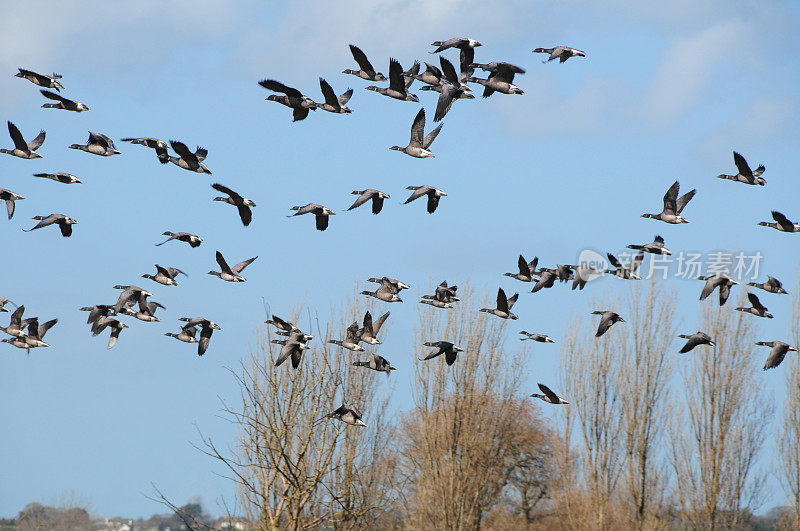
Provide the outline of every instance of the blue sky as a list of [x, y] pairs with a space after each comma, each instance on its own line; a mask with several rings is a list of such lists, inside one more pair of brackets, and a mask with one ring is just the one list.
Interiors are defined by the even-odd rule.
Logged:
[[[263, 300], [280, 316], [303, 302], [324, 318], [370, 276], [390, 275], [412, 285], [413, 294], [391, 307], [390, 334], [381, 351], [397, 367], [395, 401], [400, 410], [408, 405], [416, 296], [442, 280], [471, 283], [492, 296], [499, 285], [522, 294], [507, 339], [515, 347], [517, 329], [538, 330], [559, 340], [572, 315], [587, 313], [590, 297], [623, 293], [627, 286], [613, 277], [591, 283], [582, 294], [559, 287], [531, 295], [528, 287], [501, 275], [514, 269], [519, 252], [545, 265], [575, 261], [583, 248], [614, 252], [662, 233], [673, 252], [727, 249], [764, 254], [760, 281], [769, 272], [794, 292], [800, 259], [795, 236], [755, 226], [776, 208], [797, 222], [800, 65], [790, 55], [798, 46], [798, 5], [790, 2], [654, 2], [552, 3], [433, 0], [337, 3], [301, 0], [277, 7], [259, 2], [173, 1], [65, 3], [29, 2], [0, 19], [0, 111], [30, 139], [42, 128], [48, 134], [37, 161], [0, 156], [0, 186], [25, 195], [12, 221], [0, 220], [5, 272], [0, 292], [42, 319], [60, 318], [47, 337], [52, 348], [25, 352], [9, 347], [0, 350], [0, 471], [0, 515], [12, 515], [32, 500], [47, 502], [70, 490], [90, 500], [96, 513], [138, 516], [163, 510], [145, 497], [152, 481], [177, 502], [199, 495], [213, 512], [215, 498], [233, 496], [233, 486], [190, 444], [199, 440], [195, 426], [218, 441], [233, 441], [233, 427], [217, 417], [220, 397], [233, 398], [237, 391], [227, 369], [247, 354], [264, 319]], [[363, 90], [369, 83], [339, 73], [355, 64], [346, 45], [359, 44], [379, 71], [387, 72], [390, 55], [407, 67], [416, 59], [432, 61], [430, 42], [462, 35], [480, 40], [476, 61], [506, 60], [528, 69], [516, 82], [526, 94], [455, 102], [433, 147], [436, 159], [416, 160], [387, 148], [405, 144], [419, 104], [400, 102]], [[79, 307], [115, 300], [115, 283], [146, 286], [167, 309], [158, 324], [132, 322], [114, 349], [105, 350], [106, 337], [91, 338]], [[289, 109], [268, 101], [257, 81], [272, 77], [319, 99], [318, 75], [326, 78], [338, 93], [355, 88], [348, 117], [319, 111], [292, 125]], [[117, 141], [126, 136], [153, 136], [207, 147], [211, 177], [157, 164], [152, 151]], [[79, 114], [42, 108], [38, 87], [13, 76], [17, 67], [63, 74], [64, 94], [88, 104], [92, 111]], [[197, 358], [194, 348], [164, 337], [182, 315], [204, 315], [222, 325], [205, 357]], [[659, 212], [663, 193], [676, 179], [699, 192], [684, 212], [690, 225], [671, 226], [638, 217], [643, 212]], [[212, 202], [211, 182], [221, 182], [257, 202], [252, 226], [243, 229], [232, 206]], [[754, 188], [714, 178], [733, 169], [734, 148], [754, 165], [765, 163], [767, 186]], [[760, 324], [765, 340], [788, 338], [791, 300], [766, 294], [761, 298], [777, 318]], [[232, 263], [260, 255], [246, 271], [247, 283], [230, 285], [208, 275], [218, 248]], [[699, 281], [670, 280], [681, 298], [679, 308], [686, 332], [697, 330]], [[557, 345], [532, 348], [530, 384], [556, 379]], [[88, 129], [110, 135], [124, 155], [102, 158], [65, 148], [85, 141]], [[338, 211], [327, 231], [317, 232], [308, 216], [287, 220], [290, 206], [318, 202]], [[53, 228], [27, 233], [34, 215], [62, 212], [80, 221], [67, 240]], [[403, 205], [411, 185], [431, 184], [449, 193], [432, 217], [419, 202]], [[345, 214], [355, 191], [369, 186], [392, 194], [379, 217], [365, 207]], [[533, 47], [568, 44], [587, 51], [587, 58], [543, 64]], [[156, 262], [189, 272], [179, 287], [164, 287], [141, 278]], [[176, 242], [154, 248], [165, 230], [194, 232], [206, 240], [197, 250]], [[67, 186], [30, 176], [42, 172], [74, 172], [85, 184]], [[759, 375], [767, 392], [781, 399], [783, 380], [780, 370]], [[436, 94], [414, 90], [431, 117]]]

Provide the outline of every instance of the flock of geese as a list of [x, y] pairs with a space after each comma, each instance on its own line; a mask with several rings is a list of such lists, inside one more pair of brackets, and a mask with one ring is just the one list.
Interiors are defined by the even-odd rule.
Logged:
[[[434, 55], [452, 49], [459, 50], [458, 71], [452, 62], [440, 54], [439, 66], [426, 62], [424, 71], [417, 60], [407, 71], [393, 57], [389, 61], [388, 78], [374, 68], [364, 52], [355, 45], [348, 46], [359, 69], [346, 69], [342, 72], [376, 84], [388, 81], [388, 86], [369, 85], [366, 89], [394, 99], [417, 103], [420, 97], [410, 91], [415, 80], [423, 85], [418, 89], [439, 93], [433, 121], [441, 122], [458, 99], [474, 99], [472, 84], [483, 86], [483, 99], [495, 94], [520, 95], [525, 92], [514, 84], [515, 76], [525, 74], [524, 68], [505, 62], [475, 63], [475, 49], [482, 44], [474, 39], [460, 37], [432, 43]], [[538, 257], [529, 262], [520, 254], [516, 272], [504, 275], [533, 285], [531, 293], [572, 281], [572, 289], [583, 289], [587, 282], [598, 275], [609, 274], [625, 280], [641, 280], [638, 272], [646, 254], [671, 255], [662, 236], [656, 236], [653, 242], [626, 246], [639, 252], [624, 266], [613, 254], [606, 255], [614, 269], [598, 270], [584, 264], [556, 264], [554, 268], [538, 267]], [[118, 285], [113, 288], [121, 290], [114, 304], [98, 304], [80, 309], [88, 312], [87, 322], [94, 337], [109, 329], [108, 349], [113, 348], [126, 325], [119, 316], [128, 316], [144, 322], [158, 322], [157, 311], [165, 307], [150, 299], [152, 292], [134, 285]], [[257, 84], [272, 93], [265, 99], [291, 108], [294, 121], [304, 120], [316, 109], [344, 115], [353, 112], [347, 105], [355, 92], [351, 87], [338, 96], [328, 81], [318, 78], [324, 102], [317, 102], [297, 89], [273, 79], [264, 79]], [[25, 307], [0, 296], [0, 312], [9, 312], [8, 304], [15, 306], [8, 326], [0, 329], [11, 337], [1, 341], [29, 352], [31, 348], [47, 347], [43, 337], [59, 320], [52, 319], [40, 324], [37, 317], [23, 317]], [[160, 164], [172, 163], [182, 169], [210, 175], [205, 147], [192, 151], [181, 141], [129, 136], [120, 140], [153, 149]], [[295, 324], [274, 315], [266, 323], [275, 327], [279, 338], [271, 341], [281, 346], [275, 365], [279, 366], [289, 359], [293, 368], [298, 368], [313, 336], [300, 330]], [[52, 102], [43, 103], [43, 108], [80, 112], [89, 111], [88, 105], [62, 96], [61, 75], [44, 75], [21, 68], [15, 75], [41, 87], [40, 94]], [[353, 322], [344, 332], [344, 338], [329, 342], [352, 352], [366, 352], [362, 344], [381, 345], [378, 335], [389, 314], [388, 310], [375, 321], [368, 310], [361, 323]], [[198, 356], [207, 352], [213, 332], [222, 328], [206, 317], [181, 317], [178, 331], [164, 335], [186, 343], [197, 343]], [[426, 114], [422, 107], [412, 122], [409, 143], [404, 147], [395, 145], [390, 148], [416, 158], [435, 157], [430, 148], [442, 129], [442, 122], [425, 134]], [[678, 197], [680, 184], [676, 181], [664, 195], [661, 213], [646, 213], [641, 216], [671, 224], [689, 223], [681, 214], [695, 194], [696, 189]], [[24, 159], [38, 159], [46, 134], [43, 129], [28, 143], [16, 125], [8, 121], [8, 130], [14, 147], [0, 152]], [[387, 303], [402, 302], [399, 293], [410, 285], [386, 276], [367, 279], [378, 287], [360, 293]], [[224, 195], [212, 199], [235, 206], [243, 226], [251, 225], [254, 202], [222, 184], [214, 183], [211, 188]], [[69, 148], [105, 157], [121, 154], [110, 137], [91, 131], [86, 144], [71, 144]], [[717, 177], [751, 185], [765, 185], [763, 164], [753, 171], [740, 153], [733, 153], [737, 174]], [[458, 301], [457, 287], [444, 281], [430, 294], [423, 295], [419, 303], [442, 309], [453, 308]], [[220, 270], [208, 272], [226, 282], [244, 282], [243, 270], [259, 257], [249, 258], [231, 266], [219, 250], [214, 254]], [[719, 304], [724, 305], [736, 281], [723, 274], [698, 277], [705, 282], [700, 301], [719, 289]], [[70, 237], [76, 220], [62, 213], [33, 216], [39, 222], [26, 232], [57, 225], [63, 237]], [[432, 349], [422, 360], [430, 360], [443, 355], [446, 365], [454, 365], [462, 348], [448, 340], [423, 342]], [[318, 231], [326, 230], [334, 210], [316, 203], [291, 207], [291, 217], [313, 213]], [[434, 214], [445, 192], [431, 185], [413, 185], [406, 204], [426, 196], [428, 213]], [[390, 195], [378, 189], [352, 191], [357, 197], [348, 212], [371, 201], [372, 214], [379, 214]], [[503, 319], [518, 320], [512, 309], [520, 294], [509, 296], [499, 287], [495, 307], [478, 310]], [[177, 268], [155, 264], [156, 273], [141, 276], [164, 286], [178, 286], [178, 276], [187, 274]], [[319, 420], [333, 418], [350, 425], [364, 426], [359, 409], [346, 403]], [[781, 341], [757, 342], [771, 348], [764, 370], [778, 366], [793, 347]], [[595, 337], [604, 336], [614, 324], [626, 321], [613, 310], [598, 309], [591, 313], [600, 317]], [[368, 359], [352, 362], [356, 366], [388, 374], [396, 368], [386, 359], [373, 351]], [[543, 62], [587, 56], [583, 51], [565, 46], [532, 50], [549, 55]], [[800, 226], [777, 211], [772, 211], [773, 222], [758, 223], [785, 232], [800, 232]], [[715, 345], [711, 337], [699, 330], [695, 334], [678, 336], [688, 341], [679, 351], [684, 354], [701, 345]], [[175, 240], [197, 248], [204, 240], [193, 233], [164, 231], [165, 240], [156, 246]], [[754, 293], [747, 293], [751, 306], [736, 309], [758, 317], [773, 318]], [[14, 216], [16, 202], [26, 198], [20, 194], [0, 187], [0, 199], [6, 203], [9, 220]], [[67, 172], [33, 174], [63, 184], [81, 184], [81, 179]], [[770, 276], [766, 282], [748, 284], [774, 294], [787, 294], [778, 280]], [[552, 404], [569, 404], [541, 382], [541, 394], [530, 395]], [[547, 334], [523, 331], [521, 340], [555, 343]], [[489, 73], [485, 78], [475, 76], [476, 69]]]

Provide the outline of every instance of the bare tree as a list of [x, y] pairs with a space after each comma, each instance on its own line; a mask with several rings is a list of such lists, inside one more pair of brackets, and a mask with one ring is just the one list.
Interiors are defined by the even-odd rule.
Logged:
[[[780, 454], [778, 461], [778, 476], [790, 501], [792, 510], [783, 523], [787, 529], [800, 529], [800, 362], [796, 356], [790, 356], [783, 365], [785, 373], [786, 396], [783, 402], [783, 410], [782, 421], [778, 427], [778, 450]], [[793, 295], [792, 325], [791, 329], [792, 339], [795, 346], [800, 344], [800, 281]]]
[[675, 489], [682, 518], [691, 527], [704, 529], [739, 528], [745, 525], [749, 516], [760, 505], [764, 476], [755, 470], [766, 430], [773, 411], [772, 402], [758, 383], [759, 368], [756, 361], [761, 358], [754, 349], [756, 325], [752, 317], [729, 308], [707, 304], [702, 307], [702, 329], [714, 339], [716, 345], [704, 352], [694, 351], [682, 359], [683, 409], [672, 415], [670, 443], [670, 458], [676, 481]]
[[407, 480], [406, 503], [408, 511], [406, 525], [418, 529], [478, 529], [485, 512], [497, 503], [515, 468], [530, 455], [536, 454], [540, 442], [538, 416], [528, 400], [517, 397], [524, 373], [524, 346], [515, 345], [516, 351], [503, 347], [503, 332], [506, 321], [477, 312], [474, 292], [462, 286], [458, 294], [462, 300], [456, 308], [447, 310], [421, 307], [416, 350], [417, 358], [423, 358], [432, 348], [421, 346], [425, 342], [445, 340], [464, 348], [451, 367], [441, 358], [416, 362], [412, 388], [415, 406], [405, 417], [401, 426], [400, 445], [403, 472]]
[[[340, 528], [353, 528], [377, 509], [390, 505], [389, 488], [377, 488], [377, 484], [390, 476], [376, 472], [373, 467], [381, 464], [385, 456], [387, 434], [382, 417], [386, 407], [386, 398], [381, 399], [378, 390], [378, 375], [352, 367], [352, 358], [327, 343], [332, 333], [332, 324], [322, 330], [318, 322], [307, 325], [316, 328], [312, 350], [306, 350], [299, 368], [293, 369], [288, 363], [276, 368], [274, 364], [278, 349], [273, 347], [271, 331], [259, 336], [257, 347], [233, 374], [240, 388], [241, 404], [224, 404], [223, 410], [241, 430], [241, 437], [236, 449], [220, 449], [211, 439], [203, 438], [201, 450], [224, 464], [237, 484], [240, 506], [255, 529], [305, 529], [324, 525]], [[343, 402], [356, 405], [363, 413], [367, 428], [349, 426], [323, 417]], [[350, 303], [344, 314], [363, 315], [365, 305], [362, 298]]]

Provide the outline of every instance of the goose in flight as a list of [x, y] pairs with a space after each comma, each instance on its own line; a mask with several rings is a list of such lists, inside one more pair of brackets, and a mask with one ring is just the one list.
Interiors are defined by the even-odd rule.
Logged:
[[318, 108], [322, 109], [329, 112], [345, 114], [346, 113], [352, 113], [352, 110], [345, 105], [353, 95], [353, 89], [349, 89], [337, 97], [329, 83], [321, 77], [319, 79], [320, 86], [325, 100], [324, 104], [316, 104]]
[[615, 256], [607, 252], [607, 257], [612, 266], [616, 269], [613, 270], [607, 269], [604, 272], [618, 277], [622, 279], [635, 280], [641, 280], [641, 277], [637, 274], [644, 258], [644, 253], [641, 251], [636, 254], [627, 266], [623, 266]]
[[43, 143], [46, 135], [45, 131], [41, 130], [39, 134], [30, 142], [26, 143], [22, 135], [17, 127], [12, 122], [8, 121], [7, 124], [9, 133], [15, 147], [11, 150], [7, 149], [0, 149], [0, 153], [4, 153], [26, 159], [42, 158], [42, 155], [36, 152]]
[[482, 44], [476, 40], [470, 38], [460, 37], [456, 37], [443, 41], [435, 41], [430, 45], [438, 47], [430, 53], [435, 54], [450, 48], [457, 48], [461, 50], [468, 48], [474, 49], [476, 47], [482, 46]]
[[389, 194], [373, 189], [367, 189], [365, 190], [351, 192], [352, 195], [356, 195], [360, 196], [356, 200], [346, 211], [349, 211], [358, 207], [366, 203], [367, 201], [372, 200], [372, 213], [376, 215], [382, 211], [384, 200], [390, 198]]
[[427, 210], [429, 214], [434, 213], [439, 203], [441, 197], [448, 196], [445, 192], [429, 185], [423, 185], [421, 186], [408, 186], [406, 189], [414, 191], [411, 195], [403, 204], [407, 204], [427, 194]]
[[171, 161], [168, 154], [169, 145], [164, 141], [156, 138], [146, 137], [135, 138], [129, 137], [127, 138], [122, 138], [121, 141], [129, 142], [133, 144], [141, 145], [155, 150], [159, 163], [166, 164]]
[[607, 311], [597, 310], [592, 312], [592, 314], [601, 315], [601, 317], [595, 337], [600, 337], [605, 334], [612, 325], [617, 322], [626, 322], [623, 318], [613, 311]]
[[218, 183], [215, 183], [210, 186], [214, 189], [229, 196], [227, 197], [216, 197], [212, 200], [224, 202], [237, 207], [240, 218], [244, 226], [248, 226], [251, 222], [252, 218], [252, 212], [250, 207], [254, 207], [257, 205], [251, 200], [243, 197], [229, 188]]
[[487, 79], [476, 78], [471, 76], [466, 79], [466, 81], [480, 84], [484, 86], [483, 98], [487, 98], [495, 92], [499, 92], [505, 94], [515, 94], [519, 95], [524, 94], [523, 90], [513, 84], [515, 74], [524, 74], [525, 70], [513, 64], [502, 62], [493, 62], [495, 63], [483, 64], [473, 63], [472, 67], [479, 67], [488, 70], [490, 73]]
[[562, 63], [573, 57], [584, 57], [586, 56], [585, 52], [569, 47], [560, 45], [553, 48], [536, 48], [532, 53], [544, 53], [549, 54], [549, 58], [541, 62], [546, 63], [558, 58], [561, 64]]
[[142, 275], [142, 278], [146, 278], [154, 281], [160, 284], [168, 286], [177, 286], [178, 282], [174, 278], [179, 274], [183, 274], [184, 276], [188, 276], [187, 274], [179, 269], [172, 267], [163, 267], [157, 264], [155, 264], [157, 271], [156, 275], [146, 274]]
[[348, 406], [343, 404], [333, 412], [327, 414], [323, 419], [328, 419], [332, 418], [340, 421], [348, 425], [366, 427], [366, 425], [362, 420], [362, 415], [359, 410], [352, 406]]
[[36, 85], [46, 88], [52, 88], [59, 91], [65, 87], [58, 81], [62, 76], [54, 73], [51, 75], [40, 74], [23, 68], [18, 68], [19, 72], [14, 77], [26, 79]]
[[198, 236], [186, 232], [182, 232], [174, 233], [169, 231], [165, 231], [162, 235], [169, 237], [163, 242], [155, 244], [156, 246], [160, 246], [172, 240], [176, 240], [188, 243], [191, 247], [196, 248], [201, 244], [203, 240]]
[[292, 337], [295, 336], [303, 342], [306, 342], [312, 340], [314, 336], [304, 333], [295, 325], [273, 314], [271, 318], [264, 323], [273, 325], [278, 329], [276, 333], [279, 335]]
[[424, 136], [425, 120], [425, 111], [422, 107], [415, 117], [411, 127], [411, 135], [409, 144], [405, 147], [393, 146], [389, 149], [400, 151], [416, 158], [421, 158], [434, 157], [435, 155], [428, 149], [439, 133], [444, 124], [440, 124], [428, 133], [428, 135]]
[[479, 310], [481, 312], [490, 313], [501, 318], [514, 320], [518, 319], [518, 316], [512, 313], [511, 310], [520, 295], [516, 293], [512, 296], [507, 298], [503, 289], [499, 287], [496, 300], [496, 308], [493, 309], [489, 308], [483, 308]]
[[373, 352], [371, 359], [367, 361], [353, 361], [352, 366], [366, 367], [372, 370], [380, 372], [385, 372], [388, 376], [392, 370], [396, 370], [396, 368], [390, 364], [388, 360]]
[[36, 177], [45, 178], [50, 179], [57, 182], [65, 184], [80, 184], [83, 182], [74, 175], [66, 172], [58, 172], [54, 173], [42, 173], [32, 174]]
[[258, 256], [245, 260], [231, 267], [228, 265], [223, 256], [219, 251], [216, 251], [216, 260], [221, 269], [221, 272], [213, 271], [209, 271], [208, 274], [216, 276], [223, 280], [230, 282], [244, 282], [247, 280], [239, 274], [249, 265], [258, 258]]
[[259, 82], [259, 85], [268, 90], [283, 93], [283, 96], [271, 95], [265, 99], [277, 102], [289, 107], [293, 110], [293, 122], [299, 121], [307, 118], [310, 110], [316, 110], [317, 104], [312, 100], [304, 95], [298, 90], [271, 79], [266, 79]]
[[644, 213], [640, 217], [656, 219], [672, 224], [689, 223], [689, 221], [679, 215], [696, 193], [696, 188], [678, 198], [678, 195], [680, 186], [677, 180], [668, 190], [663, 197], [663, 209], [661, 213], [655, 214]]
[[529, 264], [521, 253], [518, 258], [518, 273], [512, 273], [508, 272], [504, 273], [504, 276], [508, 276], [524, 282], [531, 282], [538, 279], [534, 276], [534, 271], [536, 270], [538, 263], [538, 257], [535, 257]]
[[756, 170], [751, 170], [745, 158], [737, 152], [733, 151], [734, 160], [738, 173], [734, 175], [719, 174], [717, 177], [721, 179], [725, 179], [752, 185], [765, 185], [766, 183], [765, 179], [761, 177], [765, 170], [764, 165], [759, 165]]
[[716, 274], [714, 275], [710, 275], [697, 277], [698, 280], [704, 280], [705, 284], [701, 292], [699, 299], [701, 301], [705, 299], [717, 288], [719, 288], [719, 305], [721, 306], [725, 304], [730, 294], [730, 290], [732, 285], [738, 284], [739, 283], [722, 274]]
[[286, 340], [271, 340], [271, 343], [283, 345], [277, 358], [274, 365], [279, 366], [288, 359], [291, 358], [292, 367], [296, 369], [298, 368], [302, 359], [303, 351], [311, 348], [302, 341], [300, 340], [290, 338]]
[[63, 237], [70, 237], [72, 234], [72, 225], [77, 224], [77, 221], [63, 214], [54, 213], [47, 216], [35, 216], [31, 219], [39, 220], [39, 223], [30, 229], [23, 229], [23, 231], [28, 232], [52, 225], [56, 223], [59, 227]]
[[530, 395], [531, 397], [538, 398], [548, 403], [556, 405], [564, 405], [569, 404], [569, 402], [555, 394], [551, 389], [544, 385], [540, 383], [537, 384], [543, 394], [539, 394], [535, 393]]
[[43, 89], [39, 92], [47, 98], [58, 102], [56, 103], [46, 103], [42, 105], [42, 108], [47, 108], [60, 109], [77, 112], [88, 111], [89, 107], [82, 103], [64, 97], [48, 90]]
[[[389, 87], [387, 88], [372, 86], [365, 87], [368, 90], [374, 91], [386, 96], [403, 101], [419, 102], [418, 96], [408, 93], [409, 84], [404, 76], [402, 67], [396, 59], [390, 58], [389, 81]], [[409, 80], [413, 82], [413, 78], [409, 76]]]
[[294, 206], [290, 209], [298, 212], [294, 214], [286, 217], [290, 217], [307, 214], [314, 214], [316, 223], [317, 230], [322, 231], [326, 230], [328, 227], [330, 215], [335, 215], [335, 212], [326, 207], [315, 203], [311, 203], [304, 206]]
[[209, 346], [213, 330], [222, 330], [216, 323], [202, 317], [193, 318], [183, 317], [178, 320], [188, 322], [183, 328], [194, 327], [200, 326], [200, 339], [198, 343], [198, 355], [201, 356], [206, 352]]
[[381, 341], [376, 337], [382, 326], [391, 312], [387, 312], [379, 318], [373, 322], [371, 314], [368, 310], [363, 317], [363, 327], [358, 330], [357, 335], [360, 341], [373, 345], [381, 344]]
[[422, 344], [425, 346], [436, 348], [425, 357], [420, 360], [422, 361], [429, 360], [444, 354], [447, 365], [452, 365], [455, 363], [458, 352], [463, 352], [462, 348], [448, 341], [438, 341], [436, 342], [426, 342]]
[[797, 352], [797, 349], [781, 341], [774, 341], [770, 342], [756, 342], [755, 344], [759, 346], [768, 346], [772, 348], [763, 368], [763, 370], [774, 368], [780, 365], [788, 352]]
[[183, 342], [188, 343], [197, 343], [196, 335], [197, 329], [193, 326], [181, 328], [180, 333], [174, 333], [168, 332], [164, 334], [165, 336], [172, 337]]
[[627, 246], [627, 248], [641, 251], [653, 254], [672, 255], [671, 251], [666, 248], [664, 244], [664, 239], [660, 235], [656, 235], [653, 242], [645, 244], [640, 245], [632, 244]]
[[748, 299], [752, 307], [738, 307], [734, 309], [740, 311], [754, 315], [758, 317], [763, 317], [772, 319], [773, 315], [767, 311], [769, 309], [764, 306], [760, 302], [757, 296], [753, 293], [747, 293]]
[[440, 56], [440, 62], [444, 76], [448, 83], [439, 85], [438, 91], [440, 95], [438, 99], [436, 110], [434, 117], [434, 122], [440, 122], [449, 111], [453, 103], [457, 99], [461, 99], [465, 97], [469, 98], [473, 96], [467, 94], [465, 87], [461, 82], [452, 63], [442, 56]]
[[194, 152], [191, 152], [187, 146], [183, 143], [178, 141], [170, 140], [170, 144], [173, 149], [178, 155], [177, 157], [172, 156], [168, 156], [168, 161], [183, 169], [199, 173], [203, 173], [211, 175], [210, 169], [205, 165], [204, 160], [209, 152], [204, 148], [198, 146]]
[[120, 154], [122, 153], [116, 149], [112, 140], [106, 135], [99, 133], [94, 133], [90, 131], [88, 140], [85, 145], [77, 144], [73, 144], [68, 147], [71, 149], [75, 149], [84, 151], [93, 154], [101, 156], [110, 156]]
[[522, 331], [519, 333], [527, 337], [520, 338], [521, 342], [529, 339], [537, 342], [550, 343], [556, 342], [548, 336], [543, 334], [537, 333], [531, 333], [526, 331]]
[[758, 223], [759, 226], [763, 226], [770, 227], [782, 232], [787, 232], [791, 233], [800, 232], [800, 224], [792, 222], [783, 214], [777, 211], [772, 211], [772, 216], [775, 222], [767, 222], [763, 221]]
[[329, 344], [334, 344], [351, 351], [364, 351], [363, 347], [359, 345], [360, 340], [358, 323], [354, 321], [346, 330], [346, 337], [342, 340], [334, 340], [336, 339], [329, 340]]
[[376, 72], [366, 56], [362, 50], [354, 45], [350, 44], [349, 47], [352, 55], [359, 66], [359, 70], [345, 69], [343, 73], [357, 76], [365, 80], [380, 82], [386, 81], [388, 79], [382, 73]]
[[679, 353], [688, 353], [696, 347], [700, 345], [705, 345], [714, 346], [715, 344], [709, 335], [698, 330], [696, 333], [690, 335], [682, 334], [677, 337], [687, 339], [686, 344], [680, 349]]
[[781, 282], [775, 278], [768, 275], [767, 280], [763, 283], [757, 283], [751, 282], [746, 285], [750, 286], [755, 287], [762, 289], [771, 293], [780, 294], [786, 294], [788, 293], [782, 286]]
[[108, 317], [101, 317], [92, 325], [92, 333], [94, 337], [98, 335], [107, 328], [111, 328], [107, 349], [113, 348], [116, 344], [120, 334], [123, 329], [128, 328], [128, 326], [117, 319], [113, 319]]
[[25, 197], [9, 190], [0, 187], [0, 200], [5, 201], [7, 210], [8, 220], [12, 218], [15, 211], [15, 201], [24, 200]]

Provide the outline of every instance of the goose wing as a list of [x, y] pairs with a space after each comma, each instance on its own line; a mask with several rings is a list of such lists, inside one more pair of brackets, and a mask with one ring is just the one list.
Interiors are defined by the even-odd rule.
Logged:
[[374, 68], [371, 64], [364, 52], [359, 48], [354, 45], [350, 44], [349, 47], [354, 59], [358, 64], [361, 70], [369, 74], [375, 74]]
[[284, 93], [291, 98], [302, 98], [302, 93], [298, 90], [294, 88], [285, 85], [275, 80], [270, 79], [266, 79], [259, 82], [258, 84], [264, 88], [276, 92]]
[[417, 147], [423, 147], [423, 142], [428, 139], [423, 139], [425, 123], [425, 111], [422, 107], [415, 117], [411, 127], [410, 145]]
[[229, 266], [223, 256], [219, 251], [216, 251], [215, 258], [221, 269], [223, 273], [227, 273], [233, 275], [234, 273]]
[[401, 93], [406, 93], [406, 87], [401, 64], [396, 59], [392, 58], [390, 59], [389, 78], [390, 84], [389, 88]]
[[540, 383], [537, 384], [544, 395], [548, 397], [551, 402], [556, 403], [560, 401], [559, 397], [548, 387]]
[[680, 214], [686, 206], [696, 193], [696, 189], [692, 189], [691, 191], [678, 198], [676, 203], [677, 209], [676, 214]]
[[233, 199], [237, 200], [241, 200], [242, 196], [225, 186], [218, 183], [215, 183], [210, 186], [216, 190], [222, 193], [229, 195]]
[[748, 180], [751, 184], [754, 180], [754, 176], [752, 171], [745, 159], [742, 155], [737, 152], [734, 152], [734, 161], [738, 171], [740, 175], [745, 176]]
[[497, 310], [508, 313], [509, 309], [509, 306], [507, 298], [505, 293], [503, 289], [499, 287], [496, 300], [496, 306]]
[[777, 211], [772, 211], [772, 217], [778, 224], [780, 226], [786, 230], [791, 231], [794, 229], [794, 225], [786, 216], [781, 213]]
[[320, 77], [319, 80], [320, 87], [324, 97], [326, 104], [327, 104], [338, 110], [341, 109], [341, 105], [334, 91], [328, 82], [324, 78]]
[[663, 211], [666, 213], [672, 213], [677, 214], [677, 196], [679, 189], [679, 183], [677, 180], [667, 191], [663, 197]]
[[238, 275], [240, 273], [249, 265], [259, 257], [257, 256], [251, 258], [241, 262], [232, 267], [231, 269], [233, 273]]
[[28, 151], [29, 147], [18, 128], [12, 122], [8, 121], [7, 124], [9, 133], [14, 144], [17, 149]]

